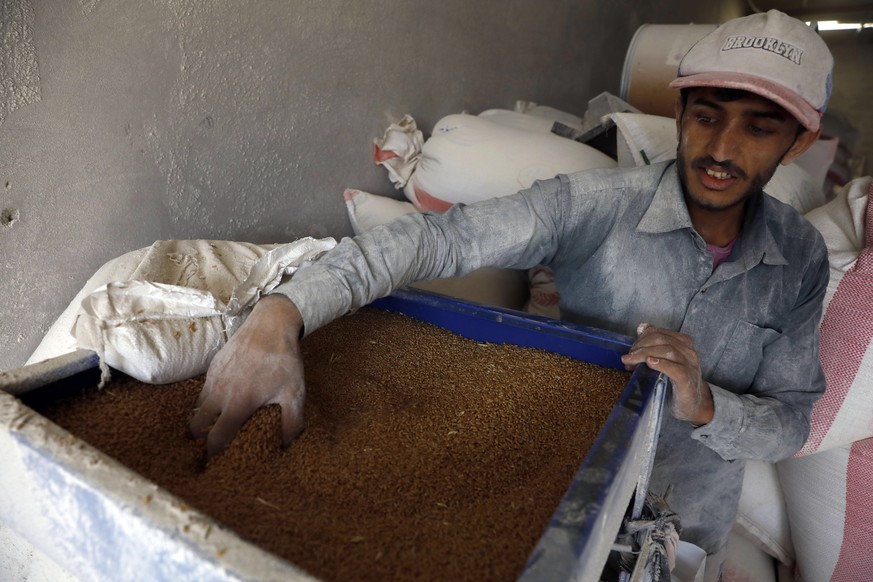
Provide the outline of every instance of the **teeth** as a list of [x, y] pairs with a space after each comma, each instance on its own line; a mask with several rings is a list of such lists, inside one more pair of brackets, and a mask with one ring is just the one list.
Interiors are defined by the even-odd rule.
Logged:
[[731, 176], [727, 172], [723, 172], [715, 171], [710, 169], [706, 169], [706, 173], [710, 176], [720, 180], [724, 180], [729, 178]]

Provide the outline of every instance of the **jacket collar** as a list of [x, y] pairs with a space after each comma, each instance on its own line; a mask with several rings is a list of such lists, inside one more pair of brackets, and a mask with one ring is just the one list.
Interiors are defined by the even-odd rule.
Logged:
[[[774, 202], [768, 199], [768, 195], [762, 193], [750, 198], [741, 234], [734, 253], [734, 260], [742, 270], [746, 270], [761, 262], [770, 265], [784, 265], [788, 264], [768, 224], [767, 217], [773, 212], [770, 207]], [[637, 226], [637, 231], [648, 233], [664, 233], [686, 228], [694, 231], [684, 198], [675, 162], [670, 162], [662, 174], [651, 203]]]

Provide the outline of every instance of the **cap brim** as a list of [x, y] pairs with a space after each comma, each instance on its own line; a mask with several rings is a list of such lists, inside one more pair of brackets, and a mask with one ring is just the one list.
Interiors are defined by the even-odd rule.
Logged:
[[782, 107], [798, 120], [805, 128], [813, 132], [817, 131], [820, 126], [821, 114], [797, 94], [774, 82], [757, 76], [740, 73], [724, 72], [709, 72], [689, 75], [677, 78], [668, 85], [672, 88], [713, 87], [743, 90], [751, 92], [773, 101]]

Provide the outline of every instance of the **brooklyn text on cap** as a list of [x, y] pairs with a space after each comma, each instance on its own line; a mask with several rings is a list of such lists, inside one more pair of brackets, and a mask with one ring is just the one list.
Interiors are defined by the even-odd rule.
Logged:
[[686, 54], [680, 63], [677, 78], [669, 84], [673, 88], [696, 87], [719, 87], [746, 90], [767, 98], [780, 105], [811, 131], [817, 131], [831, 93], [832, 55], [821, 37], [805, 23], [776, 10], [734, 19], [722, 25], [695, 44]]

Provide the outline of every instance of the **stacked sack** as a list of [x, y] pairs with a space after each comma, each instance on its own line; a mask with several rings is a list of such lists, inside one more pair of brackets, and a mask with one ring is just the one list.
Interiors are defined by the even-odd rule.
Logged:
[[[512, 194], [531, 185], [534, 181], [586, 169], [616, 166], [615, 161], [592, 147], [551, 134], [552, 120], [539, 116], [505, 110], [489, 110], [477, 116], [465, 114], [448, 115], [437, 122], [430, 137], [416, 154], [409, 155], [421, 138], [415, 123], [409, 116], [388, 129], [382, 140], [376, 144], [376, 160], [386, 166], [393, 182], [419, 210], [445, 211], [454, 203], [469, 203]], [[408, 161], [402, 165], [389, 163], [398, 155], [391, 148], [401, 143], [402, 157]]]
[[[374, 159], [387, 170], [394, 185], [403, 192], [417, 211], [445, 211], [454, 203], [469, 203], [512, 194], [529, 187], [537, 180], [594, 168], [615, 167], [616, 161], [590, 146], [555, 135], [550, 131], [556, 121], [575, 128], [581, 128], [581, 118], [547, 107], [519, 102], [515, 111], [492, 109], [475, 116], [463, 113], [448, 115], [435, 124], [430, 138], [425, 141], [414, 120], [408, 115], [387, 129], [381, 139], [376, 140]], [[529, 299], [526, 309], [538, 315], [559, 317], [557, 296], [555, 292], [551, 272], [542, 266], [528, 272]], [[374, 220], [360, 218], [362, 203], [349, 208], [352, 224]], [[346, 191], [346, 203], [362, 195], [354, 191]], [[468, 294], [456, 288], [446, 294], [469, 298]], [[493, 270], [488, 277], [507, 277], [499, 270]], [[431, 287], [439, 292], [446, 284], [434, 282]], [[519, 307], [495, 302], [493, 297], [484, 302], [509, 307]], [[479, 282], [487, 285], [487, 276]], [[368, 199], [371, 208], [376, 205]]]
[[806, 218], [822, 232], [828, 247], [831, 272], [821, 327], [821, 360], [826, 379], [826, 392], [813, 408], [810, 435], [803, 449], [792, 459], [778, 463], [778, 470], [787, 509], [797, 561], [797, 573], [805, 582], [869, 580], [873, 570], [873, 407], [873, 177], [853, 180], [828, 204], [809, 213]]

